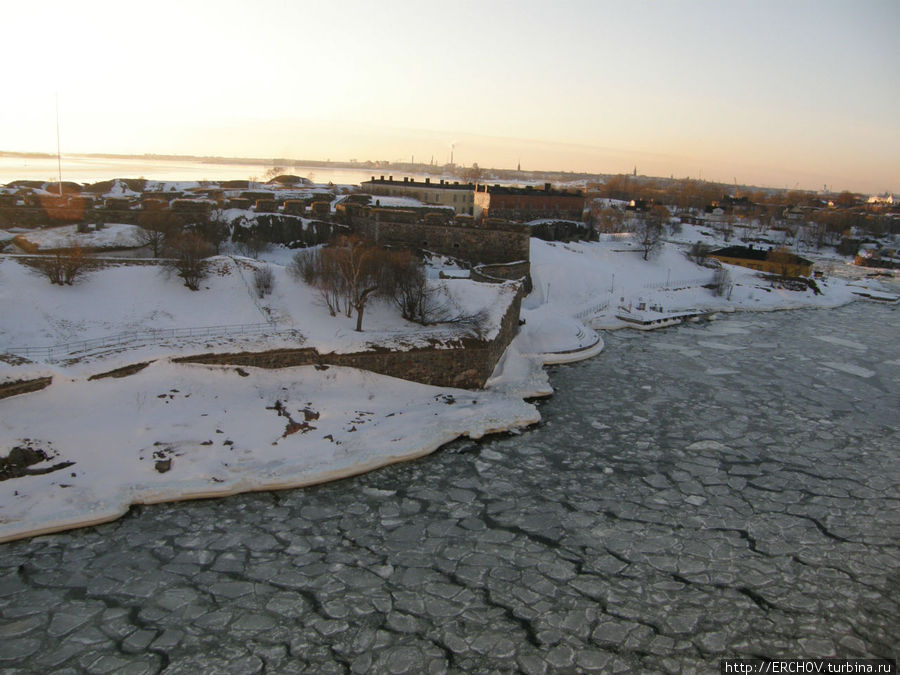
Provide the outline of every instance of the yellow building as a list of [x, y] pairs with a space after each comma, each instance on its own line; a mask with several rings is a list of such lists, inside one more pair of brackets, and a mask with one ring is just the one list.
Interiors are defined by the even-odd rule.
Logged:
[[711, 252], [708, 256], [724, 263], [741, 266], [772, 274], [778, 274], [785, 277], [791, 277], [808, 276], [812, 274], [813, 262], [796, 255], [784, 248], [765, 250], [751, 247], [731, 246]]
[[473, 215], [475, 187], [473, 184], [446, 181], [442, 179], [437, 182], [432, 182], [430, 178], [426, 178], [422, 181], [404, 177], [402, 181], [395, 181], [391, 175], [387, 179], [383, 176], [377, 179], [373, 176], [371, 180], [361, 182], [361, 187], [364, 192], [374, 195], [411, 197], [427, 204], [435, 204], [452, 207], [459, 214]]

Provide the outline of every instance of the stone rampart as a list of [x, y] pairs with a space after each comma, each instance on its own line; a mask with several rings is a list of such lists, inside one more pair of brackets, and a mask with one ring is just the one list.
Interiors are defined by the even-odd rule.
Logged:
[[465, 338], [453, 344], [443, 344], [401, 351], [382, 349], [351, 353], [320, 353], [312, 348], [283, 349], [260, 352], [245, 352], [225, 354], [206, 354], [176, 358], [175, 362], [274, 368], [280, 368], [306, 365], [355, 367], [385, 375], [436, 386], [476, 389], [483, 387], [509, 344], [517, 333], [523, 289], [520, 285], [504, 315], [498, 335], [492, 340]]
[[489, 264], [528, 260], [530, 253], [530, 238], [528, 229], [521, 226], [488, 227], [451, 222], [443, 224], [436, 224], [425, 221], [413, 222], [403, 222], [381, 212], [374, 218], [357, 219], [353, 224], [356, 230], [383, 245], [405, 246], [434, 252], [477, 263]]
[[0, 383], [0, 399], [41, 390], [50, 385], [52, 381], [52, 377], [43, 377], [29, 380], [19, 380], [10, 382]]
[[532, 291], [532, 283], [530, 275], [530, 262], [525, 260], [508, 263], [501, 263], [490, 265], [478, 265], [472, 268], [470, 272], [470, 276], [473, 280], [490, 283], [501, 283], [505, 281], [513, 281], [524, 280], [524, 292], [526, 295]]

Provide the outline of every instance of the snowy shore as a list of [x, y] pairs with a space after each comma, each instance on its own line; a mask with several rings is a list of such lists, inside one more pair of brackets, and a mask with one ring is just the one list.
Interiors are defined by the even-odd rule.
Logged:
[[[455, 439], [516, 430], [540, 421], [538, 410], [523, 399], [552, 393], [540, 362], [509, 349], [488, 390], [474, 391], [428, 386], [350, 368], [309, 366], [272, 370], [178, 364], [172, 358], [198, 351], [264, 350], [300, 344], [343, 353], [372, 344], [398, 349], [454, 338], [453, 329], [400, 326], [394, 309], [377, 303], [367, 312], [365, 333], [353, 332], [350, 318], [330, 316], [311, 293], [275, 263], [276, 289], [264, 299], [257, 298], [245, 281], [249, 262], [221, 258], [204, 291], [193, 293], [151, 266], [102, 269], [72, 288], [53, 287], [12, 257], [0, 261], [0, 333], [6, 346], [100, 336], [115, 331], [219, 322], [226, 306], [229, 322], [247, 322], [273, 316], [290, 331], [280, 335], [252, 335], [145, 342], [127, 342], [71, 359], [54, 353], [43, 359], [8, 358], [0, 366], [0, 382], [52, 376], [52, 384], [44, 390], [0, 400], [0, 458], [31, 456], [33, 464], [22, 466], [4, 459], [5, 480], [0, 481], [0, 542], [114, 520], [135, 504], [227, 496], [243, 492], [300, 487], [334, 480], [426, 455]], [[482, 310], [481, 336], [495, 336], [513, 288], [460, 279], [442, 285], [443, 299], [465, 314]], [[150, 364], [130, 376], [89, 379], [94, 375], [141, 362]]]
[[159, 362], [132, 376], [121, 379], [57, 382], [44, 391], [3, 401], [3, 443], [42, 449], [49, 457], [43, 464], [74, 463], [56, 471], [2, 482], [0, 541], [108, 521], [120, 517], [134, 504], [226, 496], [249, 491], [299, 487], [341, 478], [425, 455], [459, 436], [475, 437], [534, 424], [540, 417], [535, 407], [519, 399], [486, 391], [453, 390], [426, 386], [353, 369], [304, 367], [270, 371], [221, 367], [188, 366]]
[[[453, 439], [519, 429], [540, 421], [538, 409], [523, 400], [553, 393], [542, 365], [588, 358], [601, 352], [604, 340], [590, 326], [612, 328], [625, 325], [614, 316], [621, 304], [642, 302], [674, 311], [690, 307], [707, 312], [837, 306], [860, 298], [854, 280], [832, 277], [819, 281], [819, 293], [775, 289], [751, 271], [732, 268], [731, 298], [715, 296], [699, 282], [712, 273], [688, 261], [676, 247], [667, 247], [651, 262], [602, 244], [551, 244], [532, 240], [532, 263], [535, 291], [523, 302], [524, 325], [482, 392], [431, 387], [353, 369], [302, 367], [277, 370], [175, 364], [170, 358], [199, 348], [189, 342], [124, 348], [72, 362], [0, 363], [2, 381], [48, 374], [55, 379], [46, 390], [1, 400], [0, 457], [17, 447], [43, 451], [46, 458], [28, 470], [65, 467], [0, 481], [0, 542], [117, 519], [134, 504], [234, 495], [241, 492], [299, 487], [333, 480], [429, 454]], [[349, 351], [372, 339], [405, 341], [388, 309], [375, 306], [367, 317], [372, 330], [359, 335], [329, 316], [276, 265], [276, 291], [262, 302], [249, 291], [242, 262], [224, 260], [204, 291], [195, 295], [147, 268], [112, 268], [74, 289], [55, 289], [8, 258], [0, 263], [0, 287], [0, 307], [7, 318], [0, 326], [5, 344], [54, 335], [60, 339], [112, 329], [118, 320], [131, 329], [162, 321], [175, 325], [216, 315], [216, 302], [229, 307], [230, 320], [246, 322], [272, 316], [302, 334], [308, 345]], [[450, 296], [469, 309], [495, 304], [496, 288], [462, 280]], [[144, 360], [151, 364], [132, 376], [89, 381], [88, 375]], [[257, 348], [274, 348], [283, 338], [241, 338]], [[203, 349], [232, 350], [236, 342], [230, 339]], [[865, 288], [873, 294], [885, 293], [871, 284]]]

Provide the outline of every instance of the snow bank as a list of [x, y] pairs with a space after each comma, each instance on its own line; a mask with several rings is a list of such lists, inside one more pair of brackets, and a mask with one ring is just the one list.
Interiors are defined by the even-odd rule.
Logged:
[[[386, 301], [370, 301], [364, 316], [364, 332], [355, 332], [355, 317], [331, 316], [316, 290], [294, 279], [283, 265], [271, 264], [275, 281], [272, 293], [260, 300], [254, 290], [253, 275], [261, 262], [222, 256], [210, 260], [211, 271], [197, 292], [188, 290], [177, 276], [157, 265], [127, 265], [107, 267], [87, 273], [71, 287], [54, 285], [15, 258], [0, 259], [0, 353], [3, 347], [42, 347], [112, 337], [131, 332], [274, 323], [267, 335], [229, 335], [227, 339], [207, 338], [200, 329], [195, 337], [146, 346], [125, 344], [105, 356], [111, 358], [109, 368], [116, 367], [116, 351], [122, 351], [124, 363], [187, 352], [296, 347], [301, 344], [326, 352], [348, 353], [370, 349], [373, 344], [386, 348], [407, 349], [455, 340], [472, 332], [471, 326], [439, 325], [424, 327], [401, 320], [397, 307]], [[439, 288], [439, 297], [452, 315], [480, 314], [482, 337], [494, 338], [516, 289], [511, 285], [496, 285], [461, 279], [429, 282]], [[22, 379], [25, 367], [0, 363], [0, 375], [8, 379]]]
[[625, 240], [560, 244], [531, 239], [533, 292], [523, 303], [528, 318], [530, 311], [549, 305], [562, 316], [578, 316], [592, 325], [613, 328], [625, 325], [614, 317], [620, 306], [636, 306], [642, 303], [671, 312], [694, 309], [706, 312], [744, 310], [772, 310], [805, 307], [834, 307], [851, 301], [855, 298], [845, 279], [830, 277], [817, 281], [820, 294], [811, 289], [795, 291], [775, 287], [753, 270], [736, 266], [726, 265], [732, 284], [730, 295], [718, 296], [704, 286], [713, 280], [714, 270], [696, 264], [687, 257], [683, 247], [665, 243], [646, 262], [642, 258], [642, 252], [633, 242]]
[[119, 249], [140, 247], [145, 243], [142, 239], [143, 229], [135, 225], [111, 223], [104, 225], [102, 229], [79, 233], [76, 225], [68, 225], [38, 230], [30, 230], [20, 235], [26, 241], [43, 249], [71, 248], [77, 246], [87, 249]]
[[46, 474], [24, 476], [6, 481], [0, 494], [0, 541], [116, 519], [134, 504], [231, 495], [242, 492], [304, 486], [364, 472], [392, 463], [419, 457], [462, 435], [472, 438], [536, 423], [540, 416], [532, 404], [493, 392], [440, 389], [352, 369], [334, 367], [323, 371], [307, 367], [270, 371], [178, 365], [162, 361], [124, 379], [60, 380], [44, 391], [3, 401], [4, 422], [0, 430], [0, 457], [25, 441], [51, 456], [31, 469], [40, 469], [66, 462], [74, 464]]
[[[123, 514], [130, 504], [227, 495], [246, 491], [300, 486], [338, 478], [426, 454], [459, 435], [473, 437], [532, 424], [540, 415], [521, 398], [550, 394], [551, 388], [541, 364], [584, 358], [603, 349], [603, 340], [585, 324], [615, 323], [616, 307], [641, 300], [672, 311], [687, 307], [713, 311], [838, 305], [852, 300], [859, 288], [833, 276], [819, 282], [821, 295], [773, 288], [750, 269], [729, 268], [734, 285], [730, 297], [717, 297], [702, 285], [714, 273], [687, 260], [681, 249], [668, 243], [648, 262], [631, 242], [613, 239], [597, 243], [560, 244], [531, 240], [533, 291], [523, 303], [525, 325], [497, 365], [485, 391], [439, 389], [351, 369], [306, 367], [272, 371], [176, 365], [167, 358], [186, 351], [239, 351], [242, 339], [187, 341], [123, 349], [119, 354], [103, 354], [103, 371], [142, 360], [158, 359], [140, 373], [121, 379], [85, 380], [100, 369], [95, 361], [0, 366], [2, 379], [53, 374], [53, 384], [43, 391], [4, 399], [0, 438], [0, 457], [27, 442], [50, 455], [36, 470], [65, 462], [75, 463], [45, 474], [7, 480], [0, 492], [0, 540], [109, 520]], [[453, 338], [453, 328], [405, 325], [389, 303], [374, 302], [366, 310], [363, 334], [353, 330], [354, 319], [330, 316], [314, 290], [292, 279], [284, 266], [273, 262], [274, 292], [260, 300], [254, 292], [251, 279], [260, 262], [222, 256], [213, 260], [214, 271], [196, 294], [154, 266], [112, 267], [94, 272], [72, 288], [54, 287], [13, 259], [0, 259], [0, 339], [3, 344], [62, 341], [147, 327], [275, 322], [292, 333], [245, 338], [254, 350], [301, 344], [325, 351], [351, 352], [377, 345], [400, 349]], [[482, 314], [482, 328], [488, 337], [495, 335], [515, 287], [462, 280], [434, 280], [456, 312]], [[824, 366], [862, 377], [872, 377], [869, 370], [831, 361]], [[708, 340], [706, 347], [721, 348], [723, 344]]]
[[133, 265], [108, 267], [87, 273], [71, 287], [51, 285], [46, 279], [15, 259], [0, 259], [0, 344], [7, 346], [41, 346], [103, 337], [129, 331], [261, 322], [267, 319], [255, 304], [244, 281], [229, 258], [217, 258], [212, 261], [213, 272], [203, 283], [203, 291], [195, 292], [188, 290], [179, 278], [157, 265]]

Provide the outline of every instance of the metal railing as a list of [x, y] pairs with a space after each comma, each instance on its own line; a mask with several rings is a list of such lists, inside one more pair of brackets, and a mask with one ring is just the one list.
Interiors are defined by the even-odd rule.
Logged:
[[713, 278], [708, 277], [681, 280], [669, 280], [658, 282], [649, 282], [644, 284], [644, 288], [658, 289], [663, 288], [681, 288], [708, 285], [713, 282]]
[[136, 346], [161, 342], [165, 340], [201, 337], [206, 338], [214, 338], [227, 336], [261, 334], [280, 335], [298, 332], [293, 329], [278, 330], [276, 321], [250, 324], [238, 324], [166, 329], [151, 329], [121, 333], [87, 340], [74, 341], [47, 346], [26, 346], [0, 347], [0, 351], [27, 358], [33, 357], [48, 358], [79, 355], [99, 350], [106, 350], [124, 346]]
[[574, 318], [581, 320], [598, 313], [605, 311], [609, 305], [609, 300], [599, 303], [588, 307], [574, 314]]
[[[682, 288], [702, 286], [712, 283], [713, 279], [709, 277], [698, 278], [690, 279], [670, 280], [658, 282], [648, 282], [643, 285], [643, 288], [650, 289], [675, 288]], [[610, 302], [608, 299], [599, 303], [588, 306], [577, 312], [573, 316], [577, 319], [582, 320], [594, 315], [598, 314], [608, 309]]]

